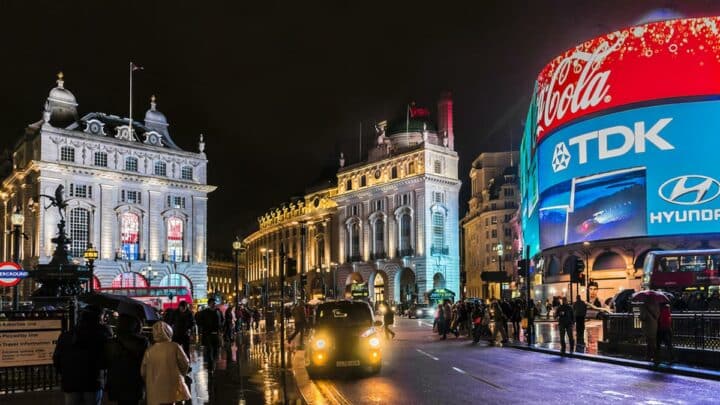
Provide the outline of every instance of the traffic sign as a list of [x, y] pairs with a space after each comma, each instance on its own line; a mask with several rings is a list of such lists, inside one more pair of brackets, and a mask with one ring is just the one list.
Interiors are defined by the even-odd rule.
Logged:
[[10, 287], [16, 285], [24, 278], [28, 277], [29, 273], [23, 270], [21, 266], [13, 262], [2, 262], [0, 265], [0, 286]]

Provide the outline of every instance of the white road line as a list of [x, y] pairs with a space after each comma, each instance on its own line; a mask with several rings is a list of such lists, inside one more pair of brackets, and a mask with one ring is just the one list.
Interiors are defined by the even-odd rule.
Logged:
[[419, 321], [418, 323], [425, 325], [429, 327], [433, 327], [433, 325], [423, 321]]
[[453, 369], [454, 370], [462, 374], [468, 374], [465, 371], [460, 369], [456, 367], [452, 367]]
[[440, 360], [436, 357], [420, 349], [417, 349], [416, 347], [416, 351], [436, 361]]
[[631, 398], [634, 396], [630, 395], [614, 391], [607, 390], [602, 392], [603, 394], [616, 397]]
[[452, 367], [452, 369], [461, 374], [463, 374], [486, 384], [490, 386], [499, 390], [503, 390], [504, 389], [500, 386], [491, 382], [475, 375], [469, 373], [463, 370], [456, 367]]

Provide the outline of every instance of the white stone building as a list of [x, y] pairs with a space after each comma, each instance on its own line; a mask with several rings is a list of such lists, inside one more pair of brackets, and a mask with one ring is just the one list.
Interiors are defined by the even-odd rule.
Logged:
[[432, 123], [427, 109], [412, 107], [395, 121], [379, 123], [376, 147], [370, 150], [367, 161], [341, 168], [337, 175], [338, 191], [334, 199], [337, 203], [338, 269], [338, 282], [344, 284], [348, 294], [354, 284], [367, 283], [369, 297], [372, 302], [425, 302], [431, 289], [448, 288], [459, 298], [459, 255], [458, 198], [461, 182], [458, 178], [458, 156], [454, 149], [452, 102], [449, 94], [443, 96], [438, 105], [438, 127]]
[[[61, 184], [69, 204], [65, 212], [71, 255], [82, 264], [82, 254], [91, 242], [99, 252], [99, 258], [95, 263], [95, 287], [158, 285], [190, 285], [194, 297], [205, 297], [207, 273], [206, 243], [207, 231], [207, 195], [216, 188], [207, 184], [207, 160], [201, 134], [198, 152], [183, 151], [172, 141], [166, 117], [156, 109], [154, 96], [142, 121], [131, 121], [127, 118], [101, 113], [89, 113], [78, 119], [76, 98], [64, 85], [61, 73], [56, 86], [50, 91], [41, 120], [28, 126], [13, 150], [13, 170], [0, 184], [0, 219], [5, 229], [10, 229], [10, 214], [19, 208], [25, 216], [23, 231], [28, 237], [21, 245], [21, 256], [25, 268], [32, 269], [36, 264], [49, 262], [54, 246], [51, 241], [57, 232], [58, 215], [56, 209], [45, 209], [49, 202], [41, 194], [52, 195]], [[1, 255], [7, 260], [11, 259], [13, 241], [3, 232], [0, 236]], [[23, 281], [25, 295], [34, 288], [29, 281]]]

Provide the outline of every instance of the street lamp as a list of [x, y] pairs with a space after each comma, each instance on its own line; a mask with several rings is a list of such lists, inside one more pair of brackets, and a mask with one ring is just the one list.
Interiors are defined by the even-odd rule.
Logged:
[[232, 243], [232, 247], [235, 257], [235, 296], [236, 306], [239, 306], [240, 301], [239, 286], [240, 281], [239, 274], [239, 260], [240, 252], [242, 248], [242, 243], [237, 235], [235, 239]]
[[151, 265], [148, 265], [147, 268], [143, 269], [141, 273], [150, 283], [158, 276], [158, 272], [153, 270]]
[[584, 241], [583, 244], [584, 247], [583, 252], [585, 256], [585, 275], [586, 273], [585, 280], [586, 302], [590, 302], [590, 293], [589, 288], [590, 284], [589, 271], [589, 255], [591, 251], [590, 248], [590, 241]]
[[265, 286], [263, 290], [264, 294], [263, 300], [264, 304], [264, 309], [267, 314], [268, 309], [269, 293], [269, 272], [270, 268], [269, 255], [273, 253], [273, 249], [260, 248], [260, 250], [264, 257], [265, 261], [265, 266], [263, 270], [265, 278]]
[[[19, 265], [20, 265], [20, 248], [21, 228], [24, 222], [24, 216], [21, 212], [19, 206], [16, 206], [16, 210], [11, 216], [11, 223], [13, 226], [13, 261]], [[19, 294], [18, 283], [13, 288], [13, 308], [15, 311], [19, 311]]]
[[83, 255], [84, 259], [85, 259], [90, 273], [89, 282], [89, 292], [92, 293], [94, 292], [94, 262], [99, 256], [99, 252], [94, 248], [92, 243], [88, 243], [88, 245]]

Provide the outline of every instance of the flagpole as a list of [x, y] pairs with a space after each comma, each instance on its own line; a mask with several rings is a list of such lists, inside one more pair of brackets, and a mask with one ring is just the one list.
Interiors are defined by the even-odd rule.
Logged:
[[409, 131], [409, 121], [410, 109], [410, 105], [408, 105], [406, 109], [406, 133], [410, 132]]
[[134, 62], [130, 61], [129, 66], [129, 135], [131, 140], [133, 136], [132, 133], [132, 104], [133, 96], [132, 98], [133, 78], [133, 63]]

